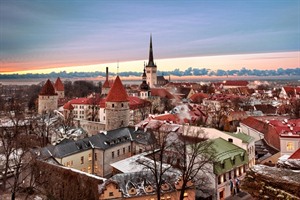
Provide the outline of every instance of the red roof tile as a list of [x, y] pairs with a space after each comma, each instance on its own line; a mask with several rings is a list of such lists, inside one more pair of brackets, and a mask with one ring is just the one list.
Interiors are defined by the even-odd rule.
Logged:
[[151, 96], [158, 96], [162, 98], [173, 99], [175, 98], [170, 92], [163, 88], [151, 88]]
[[241, 81], [243, 80], [237, 81], [229, 81], [231, 80], [227, 81], [222, 85], [231, 86], [246, 86], [250, 83], [247, 81]]
[[201, 102], [204, 98], [208, 98], [210, 96], [208, 94], [202, 93], [195, 93], [197, 94], [193, 94], [190, 98], [191, 101], [194, 102]]
[[55, 84], [54, 85], [54, 86], [57, 92], [58, 91], [64, 91], [64, 86], [60, 78], [58, 77], [56, 80]]
[[261, 133], [265, 134], [267, 131], [268, 124], [264, 123], [264, 122], [253, 117], [249, 117], [245, 119], [240, 122], [260, 132]]
[[49, 79], [48, 79], [45, 84], [42, 88], [39, 94], [39, 95], [48, 96], [57, 95], [57, 93], [55, 93], [55, 89], [54, 89], [53, 85]]
[[111, 80], [105, 80], [105, 81], [102, 87], [105, 88], [111, 88], [113, 84], [113, 81]]
[[112, 87], [109, 92], [106, 99], [107, 102], [123, 102], [128, 101], [128, 96], [126, 91], [119, 77], [120, 76], [117, 76], [112, 86]]
[[73, 110], [74, 108], [72, 105], [71, 101], [67, 102], [63, 107], [65, 109], [69, 110]]
[[128, 98], [129, 102], [129, 106], [131, 110], [139, 108], [142, 108], [151, 106], [151, 102], [137, 97], [129, 96]]
[[289, 158], [290, 159], [300, 159], [300, 148], [298, 148], [298, 150], [293, 153]]

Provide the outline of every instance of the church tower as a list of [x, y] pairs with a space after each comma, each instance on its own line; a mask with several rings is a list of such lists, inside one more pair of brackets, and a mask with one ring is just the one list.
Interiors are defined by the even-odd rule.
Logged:
[[147, 77], [145, 68], [144, 66], [144, 71], [142, 77], [142, 84], [140, 86], [140, 98], [145, 99], [149, 97], [151, 92], [149, 85], [147, 83]]
[[150, 43], [149, 56], [149, 60], [146, 66], [146, 70], [147, 82], [150, 87], [155, 87], [153, 86], [157, 84], [157, 67], [154, 62], [153, 52], [152, 45], [152, 34], [150, 37]]
[[129, 106], [129, 102], [127, 93], [119, 77], [120, 76], [117, 76], [107, 96], [106, 101], [105, 109], [106, 115], [106, 131], [111, 130], [123, 127], [127, 127], [129, 124], [129, 112], [130, 114]]

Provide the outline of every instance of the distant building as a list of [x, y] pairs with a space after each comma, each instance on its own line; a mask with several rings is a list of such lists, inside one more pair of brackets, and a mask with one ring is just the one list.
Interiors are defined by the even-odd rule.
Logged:
[[64, 90], [64, 86], [60, 78], [58, 77], [55, 82], [54, 85], [55, 91], [58, 95], [59, 100], [60, 98], [64, 98], [65, 96]]
[[53, 85], [49, 79], [48, 79], [45, 84], [42, 88], [39, 94], [38, 101], [38, 113], [41, 114], [51, 112], [57, 109], [58, 105], [58, 94], [57, 94]]
[[145, 99], [149, 98], [151, 95], [151, 91], [150, 87], [147, 83], [147, 76], [145, 71], [147, 70], [144, 67], [144, 71], [142, 77], [142, 82], [139, 88], [140, 90], [140, 95], [139, 93], [140, 98]]
[[104, 96], [107, 96], [111, 87], [112, 87], [113, 82], [111, 81], [109, 81], [108, 67], [106, 67], [106, 79], [103, 85], [102, 86], [102, 90], [101, 94]]
[[153, 86], [157, 84], [157, 67], [155, 63], [154, 62], [153, 52], [152, 45], [152, 34], [150, 37], [150, 41], [149, 56], [149, 60], [146, 66], [146, 70], [147, 82], [148, 83], [150, 87], [155, 87]]
[[89, 97], [85, 98], [79, 98], [73, 99], [64, 105], [64, 111], [65, 115], [72, 113], [74, 119], [78, 121], [79, 125], [87, 131], [91, 135], [98, 133], [101, 130], [110, 130], [122, 127], [126, 127], [129, 125], [133, 125], [146, 117], [150, 112], [151, 106], [151, 102], [137, 97], [128, 96], [126, 91], [118, 75], [111, 87], [107, 80], [108, 90], [107, 98], [105, 95], [94, 94]]

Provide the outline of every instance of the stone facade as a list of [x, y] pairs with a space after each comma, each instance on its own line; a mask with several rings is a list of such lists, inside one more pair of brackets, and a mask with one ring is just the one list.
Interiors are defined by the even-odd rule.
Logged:
[[106, 102], [106, 130], [111, 130], [116, 129], [122, 127], [127, 127], [129, 124], [130, 113], [129, 112], [129, 103], [127, 102]]
[[43, 114], [45, 112], [50, 112], [56, 109], [57, 109], [58, 105], [58, 95], [53, 95], [49, 96], [39, 95], [38, 104], [38, 112], [39, 114]]

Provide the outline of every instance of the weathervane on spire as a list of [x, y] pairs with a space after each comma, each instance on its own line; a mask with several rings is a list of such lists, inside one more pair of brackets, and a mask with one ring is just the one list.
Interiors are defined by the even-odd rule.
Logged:
[[119, 73], [119, 61], [117, 61], [117, 77]]

